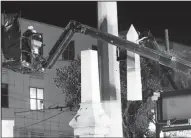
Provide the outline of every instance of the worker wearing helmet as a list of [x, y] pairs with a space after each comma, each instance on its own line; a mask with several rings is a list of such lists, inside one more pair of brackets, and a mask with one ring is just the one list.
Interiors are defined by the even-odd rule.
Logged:
[[34, 32], [34, 27], [33, 26], [29, 26], [25, 32], [23, 33], [22, 42], [22, 61], [26, 62], [31, 63], [31, 50], [30, 41], [30, 37]]

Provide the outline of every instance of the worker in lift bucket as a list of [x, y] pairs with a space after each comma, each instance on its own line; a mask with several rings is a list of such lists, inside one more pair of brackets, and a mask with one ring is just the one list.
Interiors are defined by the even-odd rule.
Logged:
[[31, 43], [30, 36], [34, 33], [34, 29], [33, 26], [29, 26], [27, 30], [23, 33], [22, 40], [22, 61], [25, 62], [31, 63]]

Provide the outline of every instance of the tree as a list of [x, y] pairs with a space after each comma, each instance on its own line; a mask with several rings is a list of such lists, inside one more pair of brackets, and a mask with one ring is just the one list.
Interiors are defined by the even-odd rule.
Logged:
[[57, 87], [60, 88], [63, 93], [64, 95], [65, 93], [65, 102], [66, 104], [71, 110], [72, 111], [76, 112], [78, 110], [80, 101], [81, 99], [81, 64], [80, 57], [77, 57], [77, 59], [73, 60], [70, 64], [69, 66], [65, 66], [61, 68], [57, 68], [56, 71], [56, 78], [55, 76], [54, 81]]

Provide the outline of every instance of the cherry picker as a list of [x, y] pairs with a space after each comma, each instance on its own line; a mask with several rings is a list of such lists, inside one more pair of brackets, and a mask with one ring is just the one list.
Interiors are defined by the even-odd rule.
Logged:
[[[33, 72], [43, 71], [46, 69], [51, 69], [54, 65], [58, 58], [65, 50], [70, 42], [72, 38], [75, 33], [79, 33], [90, 36], [99, 40], [101, 40], [123, 49], [139, 54], [139, 55], [155, 61], [163, 65], [173, 69], [189, 75], [191, 74], [191, 62], [183, 59], [177, 56], [167, 53], [155, 50], [145, 46], [144, 43], [137, 44], [121, 38], [105, 32], [103, 32], [100, 30], [80, 23], [76, 21], [70, 21], [63, 31], [59, 38], [49, 53], [49, 57], [45, 58], [40, 54], [39, 49], [43, 47], [43, 34], [37, 32], [30, 27], [28, 29], [25, 33], [25, 35], [22, 35], [20, 39], [20, 44], [17, 49], [19, 53], [17, 58], [13, 57], [14, 58], [8, 58], [10, 53], [3, 50], [4, 57], [7, 57], [7, 61], [3, 63], [3, 67], [11, 69], [11, 70], [25, 74]], [[26, 54], [27, 53], [31, 59], [27, 61], [27, 58], [23, 58], [24, 56], [27, 57]], [[6, 35], [6, 27], [9, 28], [4, 24], [4, 32]], [[144, 41], [147, 39], [141, 38], [140, 41]], [[5, 46], [3, 46], [4, 49], [9, 49]], [[13, 24], [9, 29], [14, 26]], [[144, 37], [148, 39], [150, 37]], [[6, 36], [4, 34], [4, 39]], [[26, 33], [28, 31], [29, 34]], [[28, 51], [27, 49], [28, 44]]]

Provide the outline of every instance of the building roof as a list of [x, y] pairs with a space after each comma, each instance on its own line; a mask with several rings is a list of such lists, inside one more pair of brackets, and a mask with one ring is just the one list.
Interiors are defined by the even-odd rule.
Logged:
[[54, 26], [56, 25], [48, 24], [46, 23], [33, 20], [26, 19], [24, 18], [19, 18], [22, 20], [34, 22], [40, 24], [42, 24], [46, 26], [50, 26], [55, 28], [62, 29], [63, 31], [64, 27]]

